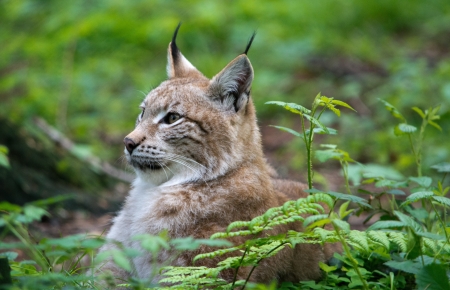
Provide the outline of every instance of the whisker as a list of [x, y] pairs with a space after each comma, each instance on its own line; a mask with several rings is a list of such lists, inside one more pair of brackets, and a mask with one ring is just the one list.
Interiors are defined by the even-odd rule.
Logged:
[[169, 179], [169, 178], [166, 171], [165, 170], [163, 166], [163, 164], [162, 164], [158, 161], [156, 161], [161, 167], [163, 170], [166, 176], [167, 182]]
[[[173, 161], [181, 165], [182, 165], [191, 170], [202, 179], [209, 188], [211, 188], [209, 184], [207, 182], [203, 176], [202, 178], [202, 172], [199, 170], [187, 164], [186, 161], [180, 158], [176, 158], [175, 156], [169, 156], [171, 155], [164, 157], [168, 160]], [[177, 157], [184, 157], [179, 155], [178, 155]], [[200, 165], [202, 164], [200, 164], [194, 161], [196, 163]], [[202, 165], [205, 169], [207, 168]], [[208, 174], [207, 172], [204, 173]], [[192, 161], [194, 160], [189, 160]], [[175, 153], [174, 155], [176, 155]]]

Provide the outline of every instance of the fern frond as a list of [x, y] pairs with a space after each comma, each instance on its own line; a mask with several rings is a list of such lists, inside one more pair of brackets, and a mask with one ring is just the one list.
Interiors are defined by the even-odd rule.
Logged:
[[310, 224], [320, 220], [326, 219], [328, 218], [328, 214], [319, 214], [317, 215], [312, 215], [308, 217], [304, 220], [303, 226], [306, 227]]
[[433, 254], [438, 253], [438, 241], [427, 238], [423, 238], [422, 241], [423, 241], [422, 248], [423, 252], [427, 252], [427, 247]]
[[406, 252], [408, 248], [407, 244], [407, 240], [406, 235], [402, 232], [392, 231], [388, 231], [387, 234], [391, 242], [392, 242], [397, 245], [402, 252]]
[[386, 233], [382, 231], [368, 231], [367, 234], [370, 239], [375, 242], [382, 246], [387, 250], [391, 249], [390, 248], [390, 244], [389, 239]]
[[196, 255], [193, 260], [194, 262], [200, 259], [209, 258], [213, 258], [224, 255], [225, 254], [240, 250], [241, 249], [244, 247], [241, 244], [240, 246], [228, 248], [226, 249], [222, 249], [207, 253]]
[[360, 249], [364, 252], [369, 253], [370, 251], [368, 241], [367, 234], [364, 232], [353, 230], [349, 232], [348, 237], [349, 241], [348, 242], [355, 247]]
[[251, 222], [245, 221], [236, 221], [229, 224], [229, 226], [227, 228], [227, 232], [229, 232], [233, 229], [236, 228], [241, 228], [248, 227]]

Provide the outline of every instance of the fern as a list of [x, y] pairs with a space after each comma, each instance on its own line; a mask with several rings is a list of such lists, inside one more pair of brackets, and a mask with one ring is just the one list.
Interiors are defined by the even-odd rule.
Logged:
[[390, 249], [390, 243], [389, 238], [385, 232], [381, 231], [368, 231], [367, 234], [371, 241], [378, 243], [383, 247], [388, 250]]
[[359, 231], [350, 231], [347, 238], [347, 242], [351, 245], [359, 249], [364, 252], [368, 253], [370, 252], [369, 245], [369, 241], [365, 232]]
[[407, 245], [407, 241], [406, 236], [404, 233], [395, 231], [388, 231], [387, 234], [389, 238], [390, 241], [397, 245], [401, 252], [406, 252], [408, 247]]

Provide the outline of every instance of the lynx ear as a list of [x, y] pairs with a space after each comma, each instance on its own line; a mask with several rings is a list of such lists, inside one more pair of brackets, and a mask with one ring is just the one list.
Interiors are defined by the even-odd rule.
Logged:
[[174, 33], [172, 40], [169, 45], [168, 50], [168, 56], [167, 73], [169, 79], [173, 78], [188, 77], [196, 77], [203, 76], [182, 54], [178, 48], [176, 44], [176, 39], [178, 31], [181, 25], [181, 22], [177, 27]]
[[252, 66], [248, 58], [245, 54], [241, 54], [232, 61], [220, 72], [211, 79], [210, 89], [212, 98], [219, 101], [228, 109], [234, 108], [235, 112], [238, 112], [241, 108], [247, 104], [249, 98], [251, 85], [254, 75]]

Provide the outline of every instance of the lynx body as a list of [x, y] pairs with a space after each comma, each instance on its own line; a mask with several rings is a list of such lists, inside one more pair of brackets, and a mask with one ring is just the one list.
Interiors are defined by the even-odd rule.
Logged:
[[[202, 75], [180, 52], [175, 43], [178, 28], [168, 49], [168, 80], [149, 93], [141, 105], [142, 112], [139, 116], [134, 130], [124, 139], [126, 158], [136, 171], [136, 179], [122, 209], [114, 221], [107, 238], [123, 243], [127, 247], [140, 249], [140, 244], [131, 237], [140, 234], [157, 234], [166, 229], [171, 238], [181, 237], [208, 238], [214, 233], [225, 230], [230, 223], [237, 220], [249, 220], [264, 213], [267, 209], [281, 205], [288, 200], [304, 197], [304, 185], [298, 182], [278, 180], [274, 171], [267, 163], [262, 150], [260, 133], [257, 125], [254, 106], [250, 96], [250, 90], [253, 77], [253, 69], [246, 53], [239, 55], [211, 80]], [[293, 249], [286, 248], [274, 257], [263, 261], [252, 274], [251, 280], [259, 282], [269, 282], [275, 279], [284, 281], [317, 280], [322, 276], [318, 263], [329, 258], [332, 249], [318, 245], [300, 244]], [[101, 270], [110, 270], [117, 278], [126, 279], [132, 274], [147, 279], [151, 274], [152, 257], [147, 253], [133, 259], [135, 273], [129, 273], [117, 267], [111, 261], [106, 263]], [[193, 265], [193, 258], [196, 254], [213, 250], [205, 246], [197, 250], [181, 254], [172, 264], [184, 266]], [[194, 265], [214, 267], [220, 259], [200, 259]], [[291, 229], [302, 230], [298, 224], [274, 228], [272, 235]], [[239, 269], [238, 278], [246, 278], [251, 268]], [[231, 280], [235, 274], [231, 271], [220, 274], [223, 279]], [[163, 261], [170, 256], [170, 250], [158, 256], [158, 260]], [[242, 243], [245, 237], [236, 237], [231, 242]], [[106, 250], [115, 246], [107, 245], [101, 249]]]

